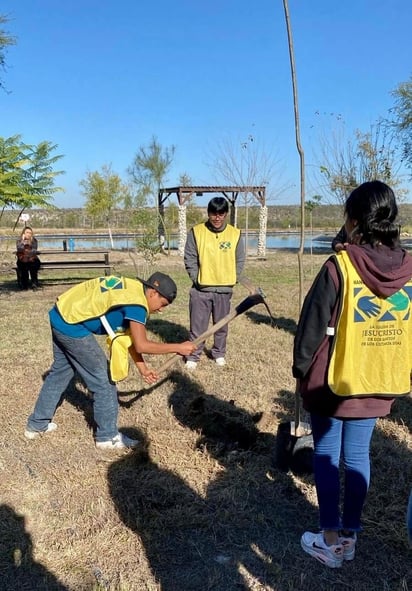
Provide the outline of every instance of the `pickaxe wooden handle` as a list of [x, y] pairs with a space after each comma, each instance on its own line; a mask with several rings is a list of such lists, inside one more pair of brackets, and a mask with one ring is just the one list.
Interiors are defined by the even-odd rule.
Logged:
[[[205, 341], [216, 332], [235, 318], [241, 314], [247, 311], [254, 306], [261, 303], [264, 303], [264, 298], [261, 293], [257, 292], [248, 296], [237, 305], [233, 311], [232, 311], [211, 327], [192, 341], [197, 345]], [[155, 371], [159, 374], [170, 368], [181, 356], [179, 354], [175, 354], [166, 361]]]

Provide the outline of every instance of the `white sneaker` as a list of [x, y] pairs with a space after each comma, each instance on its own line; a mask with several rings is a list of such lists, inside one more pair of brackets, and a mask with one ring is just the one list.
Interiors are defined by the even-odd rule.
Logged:
[[57, 424], [53, 422], [49, 422], [46, 429], [43, 431], [35, 431], [28, 428], [25, 430], [24, 434], [26, 438], [31, 440], [35, 439], [44, 434], [54, 432], [57, 428]]
[[352, 536], [348, 537], [344, 536], [339, 536], [339, 543], [343, 545], [344, 551], [343, 557], [345, 561], [350, 561], [354, 559], [355, 555], [355, 549], [356, 547], [357, 535], [355, 531]]
[[196, 361], [188, 360], [185, 364], [186, 369], [191, 370], [195, 370], [197, 367], [197, 363]]
[[328, 546], [324, 539], [323, 532], [317, 533], [305, 532], [301, 539], [301, 543], [302, 549], [323, 564], [331, 568], [340, 568], [343, 563], [344, 548], [342, 544], [339, 544]]
[[226, 365], [226, 362], [224, 357], [220, 357], [215, 359], [215, 362], [218, 366], [222, 367]]
[[110, 440], [106, 441], [96, 441], [96, 448], [103, 449], [118, 449], [133, 448], [139, 445], [141, 443], [137, 440], [134, 440], [119, 432], [115, 437]]

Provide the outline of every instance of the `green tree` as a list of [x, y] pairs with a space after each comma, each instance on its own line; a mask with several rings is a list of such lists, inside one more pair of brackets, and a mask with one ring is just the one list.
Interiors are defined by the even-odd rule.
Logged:
[[18, 200], [21, 192], [20, 186], [22, 182], [23, 168], [26, 159], [22, 149], [21, 140], [21, 136], [16, 135], [8, 138], [0, 137], [0, 200], [2, 211], [8, 207], [12, 208]]
[[[309, 213], [309, 219], [311, 238], [313, 235], [313, 211], [321, 204], [322, 198], [320, 195], [315, 195], [310, 199], [305, 201], [305, 207], [306, 209]], [[312, 241], [311, 243], [310, 250], [312, 255]]]
[[111, 242], [113, 248], [113, 242], [111, 229], [112, 221], [112, 214], [114, 209], [128, 200], [129, 194], [129, 189], [127, 185], [123, 183], [119, 175], [113, 173], [110, 165], [103, 165], [100, 171], [88, 171], [84, 179], [79, 182], [86, 200], [85, 204], [87, 213], [94, 219], [98, 217], [103, 217], [106, 221]]
[[25, 156], [27, 161], [23, 169], [23, 174], [26, 193], [25, 198], [31, 201], [35, 198], [39, 201], [43, 201], [45, 205], [56, 192], [63, 191], [63, 188], [54, 186], [55, 178], [59, 175], [64, 174], [64, 171], [54, 171], [54, 165], [64, 156], [60, 155], [51, 155], [58, 146], [48, 141], [43, 141], [36, 145], [26, 146]]
[[412, 176], [412, 75], [409, 80], [398, 85], [398, 86], [392, 93], [395, 99], [395, 103], [392, 111], [393, 121], [392, 121], [394, 128], [402, 146], [403, 159], [405, 163], [409, 168]]
[[138, 150], [130, 167], [128, 167], [128, 172], [133, 182], [138, 189], [139, 196], [147, 199], [151, 199], [155, 209], [156, 221], [158, 228], [158, 234], [161, 245], [165, 240], [164, 207], [164, 202], [160, 203], [159, 190], [167, 181], [167, 175], [172, 164], [175, 151], [175, 146], [163, 147], [154, 135], [147, 146], [141, 146]]
[[206, 207], [202, 211], [202, 208], [197, 206], [190, 200], [187, 206], [187, 213], [186, 217], [187, 227], [190, 228], [195, 225], [205, 220], [207, 216]]
[[176, 203], [169, 203], [164, 217], [165, 224], [169, 231], [174, 230], [178, 227], [179, 214], [178, 207]]
[[158, 255], [162, 252], [162, 248], [159, 242], [157, 218], [154, 212], [154, 208], [148, 206], [147, 196], [145, 195], [144, 191], [140, 191], [132, 197], [129, 215], [128, 217], [138, 236], [135, 241], [135, 245], [137, 252], [142, 256], [144, 268], [140, 271], [137, 262], [129, 250], [129, 256], [131, 256], [137, 276], [148, 277], [151, 273]]
[[23, 144], [20, 134], [6, 138], [0, 138], [0, 205], [3, 212], [5, 208], [20, 209], [16, 221], [16, 225], [20, 216], [26, 208], [34, 207], [39, 208], [46, 208], [52, 205], [50, 201], [55, 193], [64, 190], [60, 187], [55, 186], [55, 177], [64, 171], [54, 171], [54, 166], [58, 160], [62, 158], [62, 155], [51, 155], [58, 146], [47, 141], [43, 141], [36, 145]]
[[[4, 15], [0, 15], [0, 69], [4, 71], [6, 70], [6, 54], [7, 48], [11, 46], [16, 44], [16, 38], [8, 33], [3, 27], [10, 20]], [[5, 89], [4, 83], [1, 77], [0, 80], [0, 88]]]

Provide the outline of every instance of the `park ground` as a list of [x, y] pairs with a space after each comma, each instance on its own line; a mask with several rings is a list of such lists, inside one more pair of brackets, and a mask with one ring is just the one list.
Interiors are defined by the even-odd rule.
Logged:
[[[0, 480], [1, 484], [0, 589], [30, 591], [329, 591], [340, 589], [363, 591], [410, 591], [412, 587], [412, 551], [406, 535], [405, 514], [412, 477], [412, 397], [396, 401], [391, 417], [379, 420], [372, 444], [372, 479], [355, 560], [335, 570], [325, 568], [300, 550], [299, 539], [304, 530], [317, 530], [317, 509], [313, 475], [279, 471], [274, 462], [278, 424], [292, 420], [294, 409], [294, 382], [291, 375], [292, 343], [299, 311], [296, 252], [275, 251], [262, 260], [249, 256], [245, 272], [253, 284], [262, 288], [276, 322], [274, 327], [261, 303], [233, 321], [229, 329], [227, 367], [217, 368], [205, 353], [196, 372], [188, 373], [180, 360], [156, 386], [146, 387], [134, 371], [119, 386], [119, 425], [128, 435], [138, 437], [143, 443], [138, 451], [112, 453], [97, 451], [93, 444], [92, 402], [83, 384], [74, 378], [56, 413], [57, 432], [30, 442], [23, 437], [24, 427], [52, 358], [47, 312], [61, 292], [83, 277], [41, 276], [41, 289], [22, 293], [16, 288], [12, 259], [2, 256], [0, 272], [1, 330], [0, 351]], [[182, 341], [187, 338], [189, 282], [180, 257], [160, 255], [155, 267], [171, 274], [178, 284], [178, 300], [162, 314], [151, 317], [148, 328], [153, 339]], [[142, 261], [127, 253], [113, 253], [115, 272], [132, 275], [148, 273]], [[317, 253], [304, 255], [305, 291], [327, 255]], [[235, 305], [248, 295], [244, 287], [237, 285], [232, 300]], [[153, 356], [148, 361], [157, 368], [165, 359]]]

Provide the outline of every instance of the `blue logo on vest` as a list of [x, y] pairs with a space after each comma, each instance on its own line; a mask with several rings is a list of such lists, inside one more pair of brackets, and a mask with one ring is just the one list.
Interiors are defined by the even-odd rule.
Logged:
[[102, 293], [110, 290], [119, 289], [124, 289], [123, 279], [119, 277], [111, 276], [110, 277], [104, 278], [100, 278], [100, 289]]
[[377, 322], [382, 322], [395, 321], [400, 314], [405, 312], [401, 319], [405, 321], [409, 319], [410, 311], [410, 305], [412, 294], [412, 287], [407, 286], [385, 299], [379, 297], [375, 295], [360, 295], [364, 288], [354, 288], [354, 297], [355, 301], [354, 322], [365, 322], [367, 318], [375, 318]]

